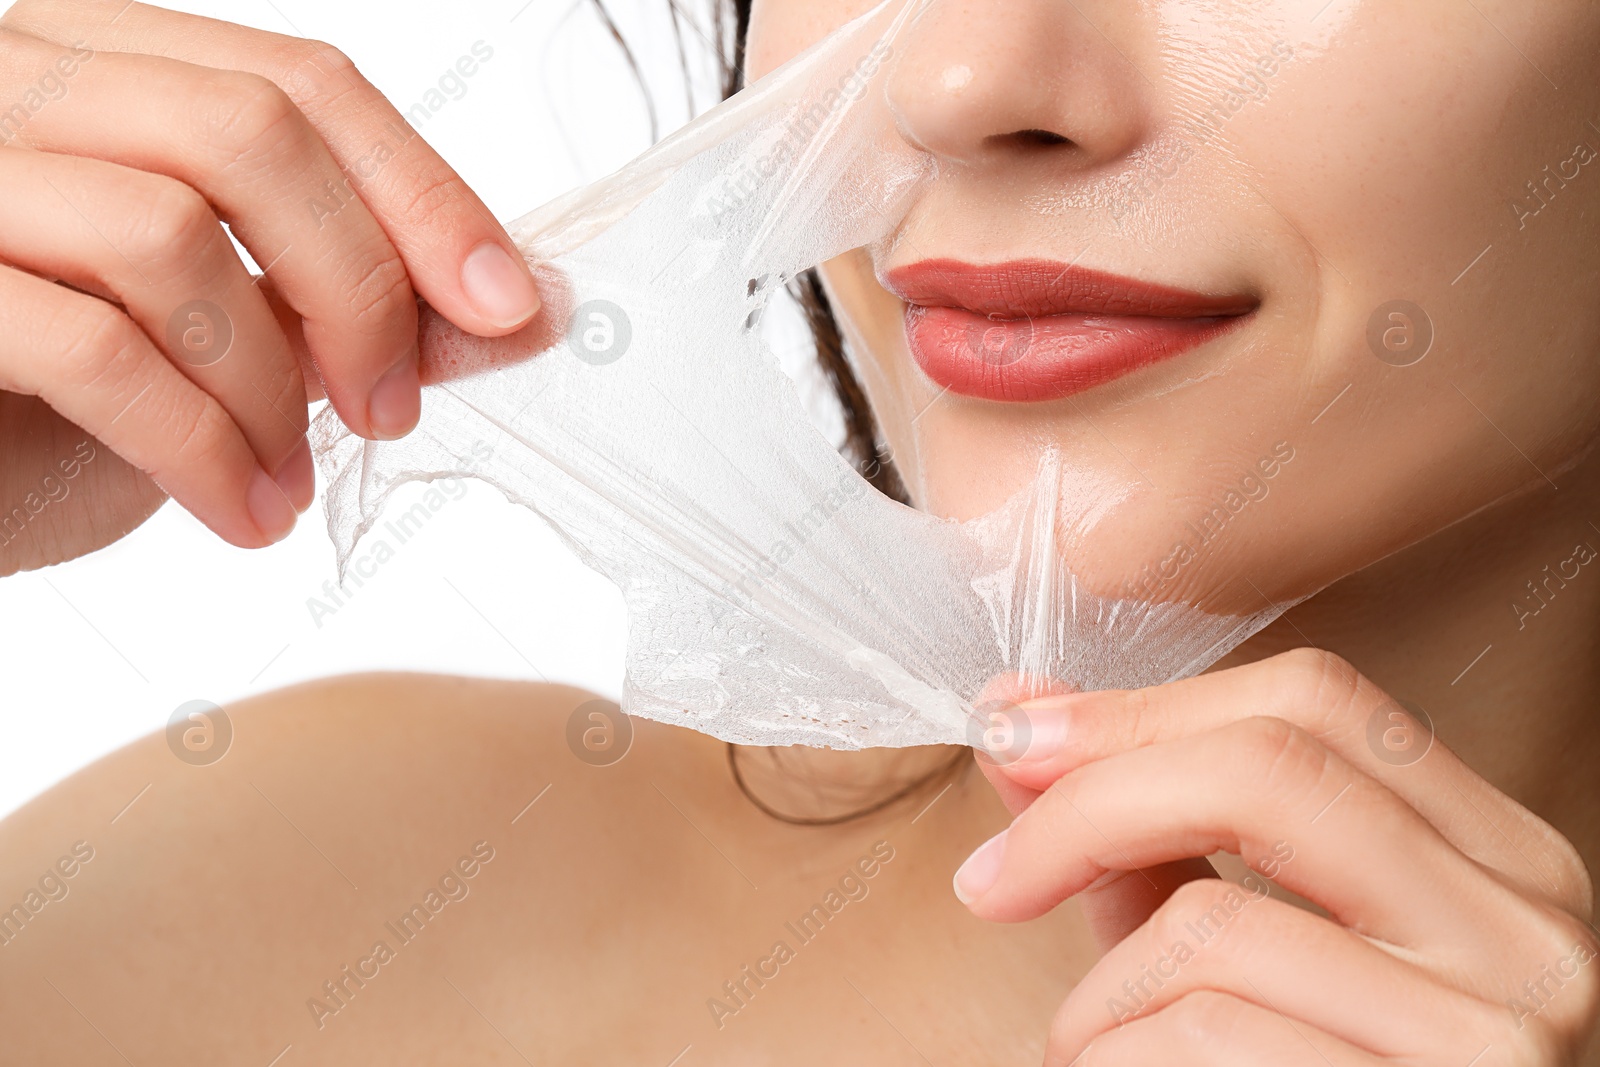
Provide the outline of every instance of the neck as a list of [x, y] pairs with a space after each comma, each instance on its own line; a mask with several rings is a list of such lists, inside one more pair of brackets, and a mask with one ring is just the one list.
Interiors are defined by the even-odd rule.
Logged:
[[1592, 457], [1558, 476], [1559, 490], [1548, 485], [1500, 503], [1325, 590], [1288, 613], [1225, 660], [1222, 666], [1258, 659], [1297, 645], [1314, 645], [1342, 655], [1392, 696], [1419, 704], [1431, 717], [1437, 737], [1486, 779], [1550, 822], [1575, 842], [1593, 869], [1600, 856], [1600, 836], [1592, 762], [1600, 750], [1600, 576], [1600, 461]]
[[[1577, 845], [1592, 869], [1600, 869], [1600, 805], [1592, 769], [1600, 752], [1600, 537], [1600, 454], [1558, 475], [1559, 489], [1543, 487], [1499, 504], [1335, 584], [1294, 609], [1223, 660], [1217, 668], [1258, 660], [1293, 647], [1311, 645], [1341, 654], [1392, 696], [1419, 704], [1430, 716], [1438, 738], [1492, 783], [1557, 827]], [[850, 752], [799, 748], [780, 750], [741, 748], [738, 758], [751, 792], [776, 809], [805, 817], [831, 817], [867, 804], [911, 780], [937, 772], [951, 757], [948, 747]]]
[[735, 746], [733, 756], [750, 797], [776, 812], [798, 820], [838, 820], [882, 805], [906, 790], [905, 803], [911, 803], [925, 792], [930, 799], [949, 778], [943, 772], [957, 760], [971, 760], [966, 750], [943, 746], [845, 751], [797, 746], [782, 748]]

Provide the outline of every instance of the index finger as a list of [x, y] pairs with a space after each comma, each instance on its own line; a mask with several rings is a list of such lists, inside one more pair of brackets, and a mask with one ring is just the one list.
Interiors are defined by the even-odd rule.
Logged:
[[1013, 758], [996, 768], [1013, 782], [1040, 791], [1072, 770], [1117, 754], [1194, 737], [1257, 717], [1277, 718], [1297, 726], [1400, 797], [1458, 849], [1572, 913], [1587, 916], [1593, 891], [1578, 851], [1550, 825], [1484, 779], [1435, 738], [1425, 711], [1414, 704], [1406, 707], [1332, 653], [1303, 647], [1262, 661], [1141, 690], [1091, 692], [1040, 698], [1018, 704], [1019, 733], [1026, 733]]
[[[1105, 952], [1139, 928], [1181, 885], [1199, 878], [1217, 878], [1217, 872], [1205, 858], [1190, 858], [1129, 871], [1120, 871], [1089, 886], [1077, 895], [1078, 908], [1100, 951]], [[1013, 778], [1007, 771], [1015, 756], [1029, 748], [1030, 737], [1018, 737], [1018, 731], [1027, 732], [1032, 722], [1023, 707], [1030, 703], [1028, 695], [1041, 681], [1009, 673], [991, 679], [977, 699], [977, 708], [988, 716], [989, 726], [980, 739], [985, 746], [976, 750], [976, 763], [1013, 817], [1018, 816], [1043, 794], [1045, 784], [1036, 789]], [[1036, 698], [1041, 703], [1071, 694], [1072, 689], [1056, 682], [1050, 697]]]
[[[358, 196], [367, 206], [399, 254], [418, 294], [460, 328], [481, 336], [502, 336], [523, 327], [541, 307], [535, 281], [518, 249], [476, 194], [341, 51], [328, 44], [119, 0], [86, 3], [19, 3], [6, 15], [9, 26], [60, 43], [82, 43], [95, 50], [144, 52], [210, 67], [251, 72], [272, 80], [298, 105], [344, 172], [343, 187], [330, 190], [324, 210], [336, 213], [343, 197]], [[463, 58], [475, 67], [487, 56]]]

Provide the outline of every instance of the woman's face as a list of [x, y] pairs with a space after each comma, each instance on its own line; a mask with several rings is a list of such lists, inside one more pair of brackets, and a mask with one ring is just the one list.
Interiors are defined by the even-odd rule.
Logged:
[[[991, 510], [1032, 477], [1043, 444], [1057, 444], [1065, 461], [1066, 562], [1095, 592], [1245, 611], [1305, 594], [1518, 490], [1553, 479], [1596, 435], [1600, 391], [1600, 6], [1581, 0], [1026, 0], [936, 0], [895, 48], [886, 85], [902, 137], [935, 155], [938, 176], [885, 250], [851, 252], [822, 270], [877, 419], [918, 507], [962, 519]], [[861, 0], [756, 0], [747, 59], [759, 77], [872, 5]]]

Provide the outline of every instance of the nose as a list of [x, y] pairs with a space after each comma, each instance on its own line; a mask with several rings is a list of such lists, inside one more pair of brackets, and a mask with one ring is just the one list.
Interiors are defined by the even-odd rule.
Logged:
[[[940, 158], [977, 166], [1014, 161], [1019, 154], [1057, 156], [1064, 166], [1087, 167], [1123, 156], [1140, 142], [1149, 120], [1149, 84], [1112, 39], [1128, 40], [1131, 14], [1100, 14], [1112, 5], [1077, 4], [1062, 0], [935, 0], [905, 35], [888, 82], [889, 98], [903, 137]], [[1124, 13], [1132, 5], [1116, 4]]]

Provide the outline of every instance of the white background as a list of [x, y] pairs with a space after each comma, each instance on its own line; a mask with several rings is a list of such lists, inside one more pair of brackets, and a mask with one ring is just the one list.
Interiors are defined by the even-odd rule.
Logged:
[[[570, 682], [616, 698], [621, 682], [625, 619], [620, 597], [607, 582], [582, 567], [538, 520], [481, 483], [467, 481], [465, 495], [448, 503], [333, 615], [315, 621], [307, 604], [335, 574], [320, 498], [285, 542], [255, 553], [230, 548], [170, 501], [132, 536], [89, 557], [0, 581], [0, 655], [5, 681], [0, 714], [0, 816], [99, 756], [161, 727], [180, 704], [197, 698], [219, 703], [312, 678], [372, 669], [402, 669]], [[404, 113], [481, 40], [494, 54], [422, 130], [502, 219], [512, 219], [572, 186], [602, 177], [650, 145], [645, 98], [588, 0], [496, 0], [457, 5], [415, 0], [210, 0], [169, 6], [277, 32], [320, 38], [339, 46]], [[663, 134], [686, 121], [689, 107], [664, 0], [610, 0], [608, 5], [644, 68]], [[772, 315], [775, 345], [819, 411], [818, 386], [793, 315]], [[712, 103], [709, 55], [703, 43], [690, 54], [702, 110]], [[398, 513], [412, 503], [403, 493], [391, 505]]]

